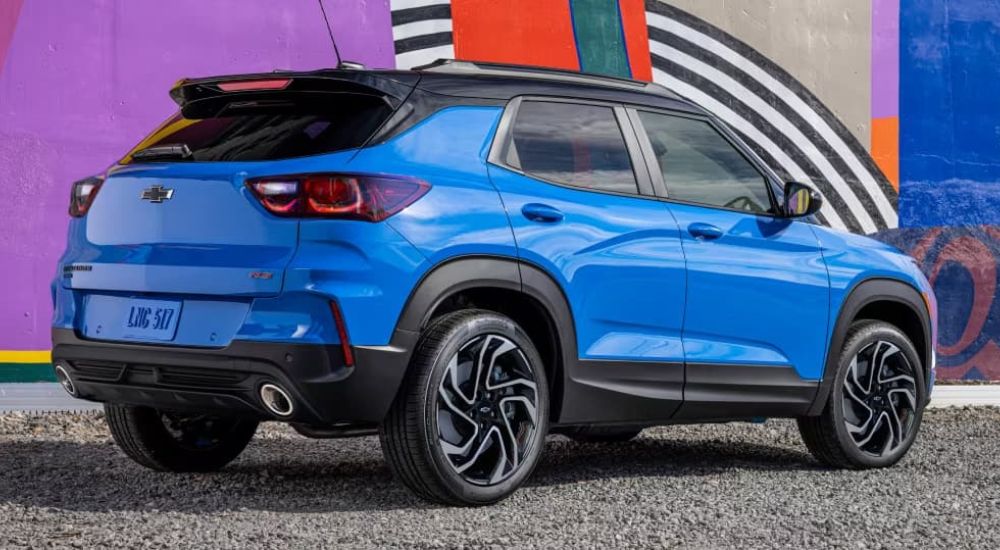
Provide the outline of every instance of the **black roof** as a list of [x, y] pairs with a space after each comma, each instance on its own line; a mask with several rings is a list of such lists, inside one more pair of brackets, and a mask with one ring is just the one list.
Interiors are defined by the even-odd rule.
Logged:
[[213, 90], [218, 82], [286, 77], [317, 82], [341, 81], [376, 89], [400, 101], [415, 84], [418, 89], [441, 95], [490, 100], [506, 100], [523, 95], [568, 97], [618, 102], [703, 112], [701, 108], [659, 84], [609, 76], [537, 67], [452, 60], [439, 60], [410, 70], [359, 69], [352, 66], [303, 72], [281, 70], [263, 74], [223, 76], [180, 80], [170, 94], [181, 105], [219, 92]]

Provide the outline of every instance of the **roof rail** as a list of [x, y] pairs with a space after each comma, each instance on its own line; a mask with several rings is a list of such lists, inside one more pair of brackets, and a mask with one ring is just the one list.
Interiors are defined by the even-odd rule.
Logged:
[[654, 93], [674, 98], [680, 98], [674, 92], [659, 84], [612, 76], [561, 69], [533, 66], [447, 59], [439, 59], [429, 64], [413, 67], [414, 71], [441, 73], [478, 75], [511, 76], [587, 84]]

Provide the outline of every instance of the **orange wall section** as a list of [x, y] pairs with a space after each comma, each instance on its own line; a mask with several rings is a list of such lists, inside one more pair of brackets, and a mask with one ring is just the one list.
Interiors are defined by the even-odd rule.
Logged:
[[899, 187], [899, 116], [872, 119], [871, 134], [871, 156], [898, 193]]
[[619, 6], [632, 78], [637, 80], [652, 81], [652, 73], [650, 52], [644, 0], [619, 0]]
[[542, 66], [574, 70], [579, 70], [579, 63], [568, 0], [452, 0], [451, 6], [455, 55], [459, 59]]

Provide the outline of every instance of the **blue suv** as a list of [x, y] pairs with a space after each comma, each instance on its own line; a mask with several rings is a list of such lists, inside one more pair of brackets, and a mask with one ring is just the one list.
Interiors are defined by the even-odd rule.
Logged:
[[379, 433], [385, 457], [397, 477], [423, 499], [455, 505], [489, 504], [510, 495], [536, 468], [549, 432], [589, 442], [626, 441], [651, 425], [795, 417], [808, 449], [822, 464], [842, 468], [885, 467], [898, 461], [913, 444], [934, 380], [935, 302], [929, 283], [906, 255], [877, 241], [823, 227], [815, 218], [822, 198], [803, 183], [784, 183], [733, 131], [703, 109], [655, 84], [525, 67], [444, 61], [410, 71], [340, 69], [181, 80], [170, 93], [181, 109], [105, 173], [73, 184], [68, 241], [54, 286], [53, 359], [58, 381], [75, 397], [104, 403], [109, 428], [123, 452], [143, 466], [166, 471], [211, 471], [239, 456], [263, 420], [287, 422], [305, 436], [327, 439]]

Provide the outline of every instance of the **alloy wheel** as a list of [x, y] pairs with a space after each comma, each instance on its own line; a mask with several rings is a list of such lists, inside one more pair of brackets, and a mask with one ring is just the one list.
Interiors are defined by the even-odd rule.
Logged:
[[520, 348], [508, 338], [494, 334], [479, 335], [467, 342], [450, 358], [438, 389], [437, 404], [438, 443], [449, 464], [464, 480], [477, 485], [490, 486], [503, 482], [514, 474], [530, 452], [538, 428], [537, 407], [538, 393], [533, 368]]
[[845, 376], [843, 401], [844, 419], [848, 433], [853, 441], [862, 452], [877, 457], [889, 456], [907, 441], [915, 423], [918, 409], [917, 386], [913, 368], [906, 356], [896, 345], [883, 340], [879, 340], [862, 348], [852, 359]]

